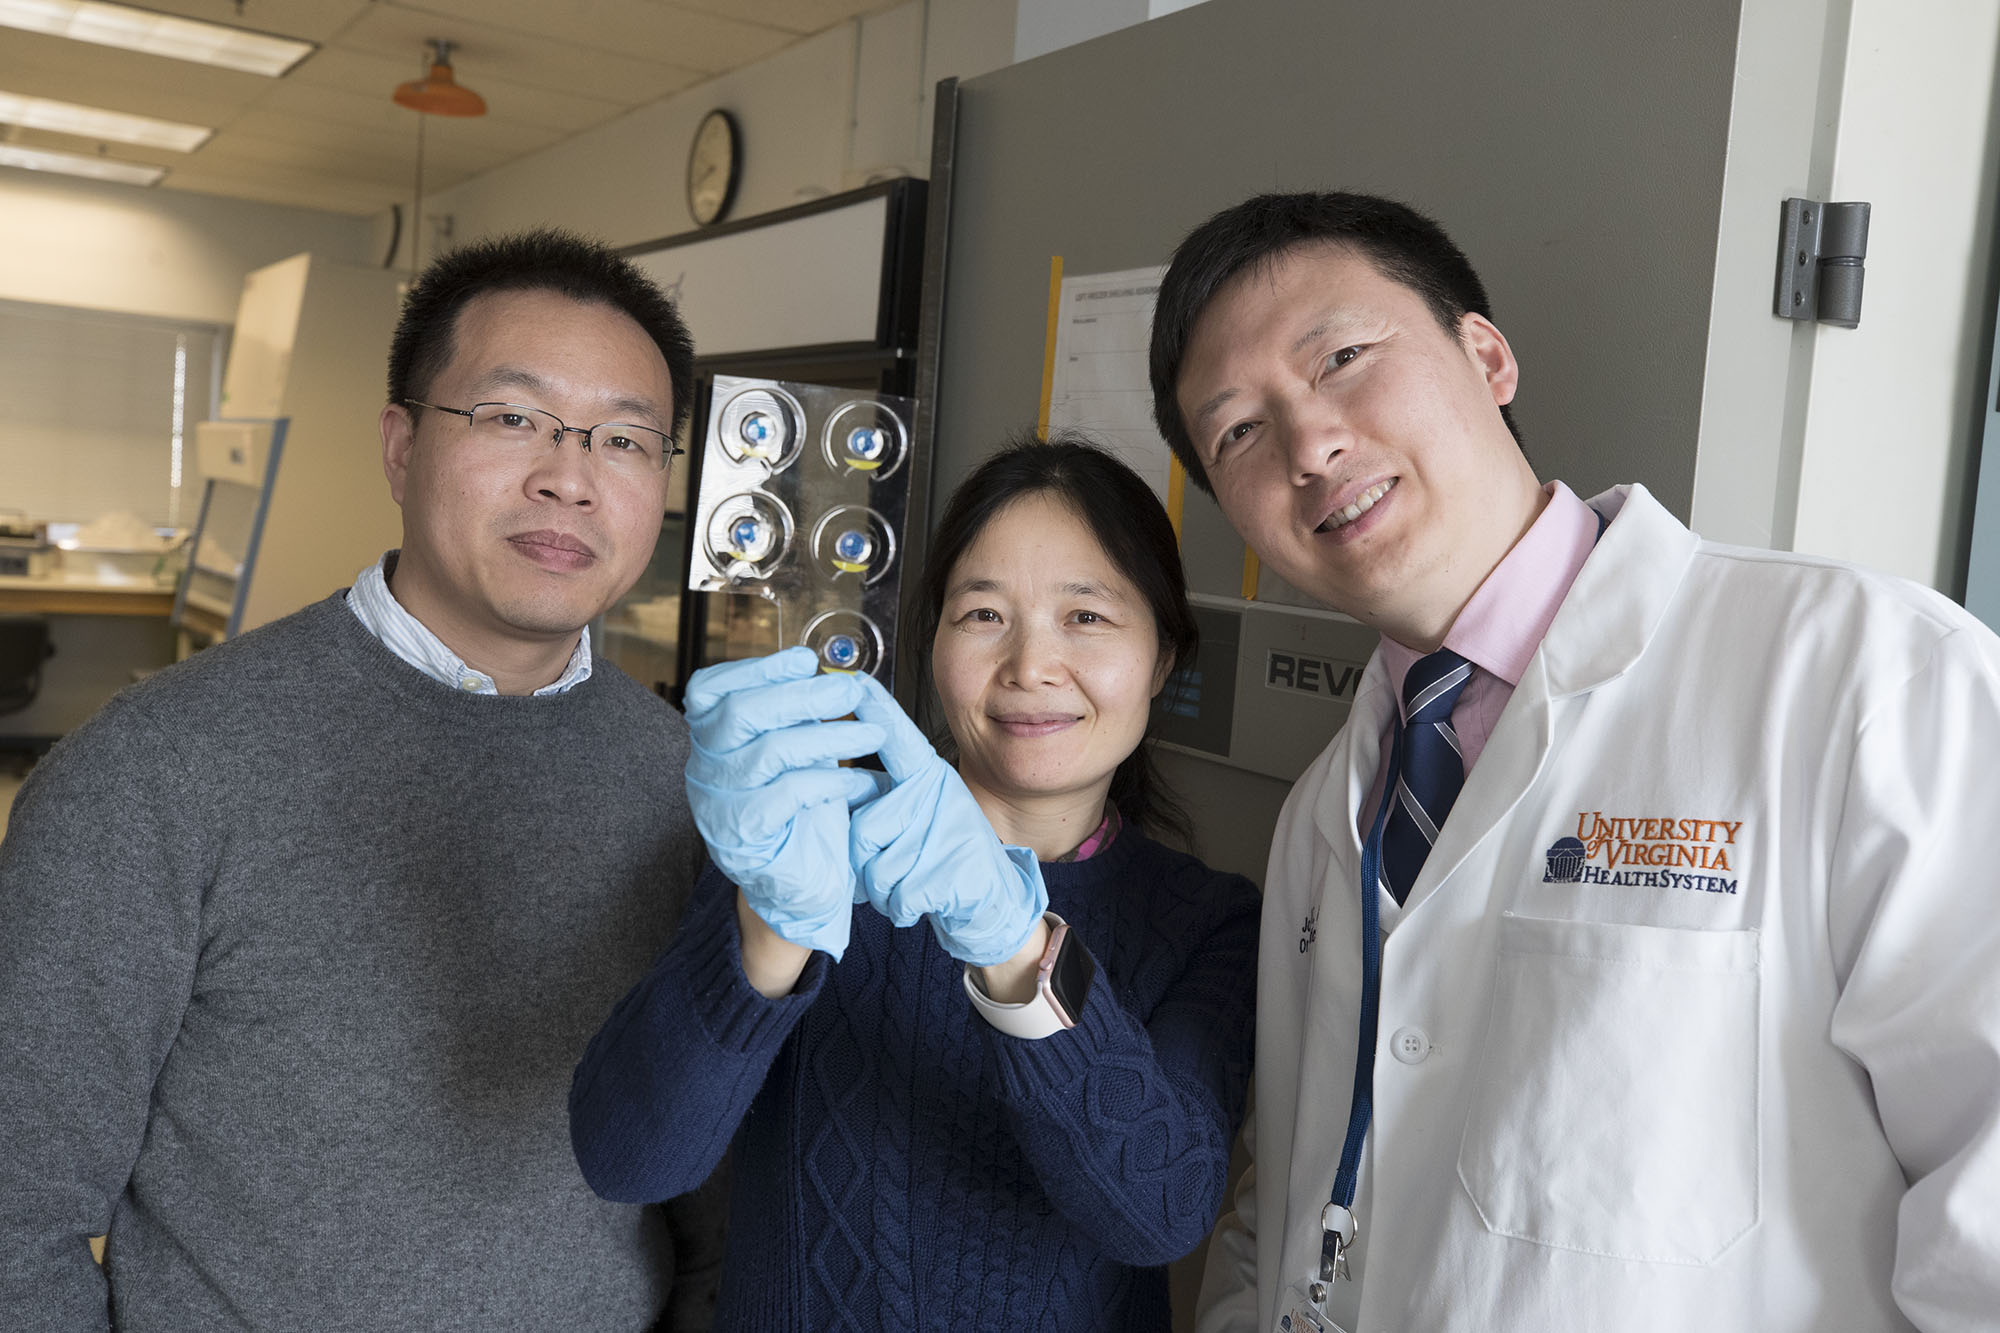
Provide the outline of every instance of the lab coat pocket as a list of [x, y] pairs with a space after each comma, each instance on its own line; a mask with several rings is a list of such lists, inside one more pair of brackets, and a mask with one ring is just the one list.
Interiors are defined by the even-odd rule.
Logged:
[[1489, 1231], [1553, 1247], [1639, 1261], [1697, 1265], [1712, 1263], [1758, 1220], [1759, 952], [1756, 930], [1702, 930], [1528, 918], [1509, 913], [1499, 921], [1496, 976], [1483, 1059], [1472, 1088], [1459, 1159], [1459, 1176]]

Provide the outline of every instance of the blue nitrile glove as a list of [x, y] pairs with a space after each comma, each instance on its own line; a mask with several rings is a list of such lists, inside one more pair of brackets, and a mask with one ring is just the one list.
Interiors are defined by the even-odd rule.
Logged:
[[943, 948], [955, 958], [982, 967], [1011, 959], [1027, 942], [1047, 907], [1047, 893], [1034, 851], [1004, 846], [958, 774], [936, 752], [883, 686], [865, 675], [855, 713], [864, 722], [876, 724], [886, 737], [878, 752], [892, 784], [887, 792], [852, 812], [850, 839], [853, 862], [868, 900], [898, 927], [909, 926], [928, 913]]
[[862, 693], [855, 676], [817, 674], [817, 655], [801, 646], [772, 655], [704, 668], [690, 678], [684, 703], [693, 745], [685, 776], [691, 813], [717, 867], [743, 891], [748, 906], [782, 938], [839, 958], [847, 943], [854, 903], [862, 901], [849, 858], [849, 810], [881, 790], [881, 774], [839, 767], [836, 761], [874, 753], [882, 744], [883, 730], [872, 723], [821, 721], [851, 713]]

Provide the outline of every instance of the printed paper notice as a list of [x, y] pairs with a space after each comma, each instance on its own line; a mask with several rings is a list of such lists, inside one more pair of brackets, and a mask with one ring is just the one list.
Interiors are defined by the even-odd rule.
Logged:
[[1165, 502], [1171, 452], [1154, 425], [1148, 370], [1148, 353], [1153, 309], [1165, 266], [1093, 275], [1064, 276], [1060, 287], [1049, 418], [1051, 430], [1072, 429], [1087, 433], [1133, 467]]

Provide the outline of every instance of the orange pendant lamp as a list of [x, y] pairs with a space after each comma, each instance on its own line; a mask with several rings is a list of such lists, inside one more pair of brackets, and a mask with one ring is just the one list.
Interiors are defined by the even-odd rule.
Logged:
[[395, 103], [426, 114], [462, 117], [474, 117], [486, 114], [486, 102], [479, 94], [456, 83], [450, 59], [452, 42], [431, 38], [429, 71], [425, 78], [399, 85], [392, 96]]
[[[429, 71], [425, 78], [400, 84], [391, 95], [394, 103], [419, 112], [416, 161], [415, 201], [411, 216], [410, 266], [413, 278], [419, 271], [422, 240], [425, 124], [427, 116], [478, 117], [487, 112], [486, 102], [479, 94], [456, 83], [450, 61], [453, 43], [442, 39], [429, 39]], [[396, 236], [401, 234], [400, 212], [397, 208]], [[397, 243], [392, 239], [390, 249], [393, 258]]]

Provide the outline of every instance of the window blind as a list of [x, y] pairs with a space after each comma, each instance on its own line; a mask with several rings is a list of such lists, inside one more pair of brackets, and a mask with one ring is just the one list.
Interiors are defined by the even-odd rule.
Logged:
[[214, 325], [0, 300], [0, 510], [19, 511], [36, 520], [86, 522], [108, 512], [127, 510], [151, 524], [190, 526], [199, 510], [201, 483], [194, 460], [194, 425], [213, 415], [227, 330]]

